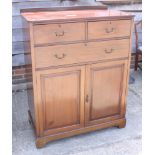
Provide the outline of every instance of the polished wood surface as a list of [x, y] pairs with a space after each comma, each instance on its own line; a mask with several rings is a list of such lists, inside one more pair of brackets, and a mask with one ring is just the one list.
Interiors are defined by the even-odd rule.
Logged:
[[59, 20], [64, 20], [79, 19], [83, 19], [102, 18], [119, 17], [132, 17], [132, 15], [131, 14], [119, 11], [109, 10], [76, 10], [72, 11], [60, 11], [54, 12], [50, 11], [38, 12], [24, 12], [20, 14], [28, 21], [34, 22], [39, 21], [47, 21], [52, 20], [50, 21]]
[[31, 120], [30, 121], [34, 126], [36, 134], [36, 145], [38, 148], [42, 147], [47, 143], [54, 140], [80, 134], [105, 128], [115, 126], [121, 128], [125, 127], [126, 121], [125, 117], [126, 107], [126, 99], [128, 86], [129, 70], [131, 55], [130, 56], [132, 35], [133, 16], [118, 11], [86, 9], [88, 10], [58, 11], [22, 12], [23, 18], [27, 23], [27, 28], [26, 32], [30, 39], [29, 45], [30, 49], [32, 63], [33, 85], [33, 91], [34, 101], [30, 105], [29, 115]]
[[89, 22], [88, 25], [88, 39], [93, 39], [106, 38], [121, 37], [130, 36], [131, 25], [131, 21], [129, 20], [117, 20], [115, 21], [105, 21], [93, 22]]
[[76, 63], [78, 63], [102, 60], [117, 58], [124, 58], [129, 56], [129, 47], [130, 49], [129, 39], [125, 39], [121, 40], [114, 40], [98, 42], [81, 43], [77, 44], [62, 45], [43, 47], [37, 47], [35, 48], [36, 62], [36, 68], [48, 67], [62, 65]]
[[[41, 44], [50, 43], [59, 42], [72, 41], [85, 40], [85, 24], [83, 23], [68, 23], [64, 24], [55, 24], [39, 25], [35, 25], [34, 28], [34, 40], [35, 44]], [[79, 31], [77, 32], [77, 27]]]

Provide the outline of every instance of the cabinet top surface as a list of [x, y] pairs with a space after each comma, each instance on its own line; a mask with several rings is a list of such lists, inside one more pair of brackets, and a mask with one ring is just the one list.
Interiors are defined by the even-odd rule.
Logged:
[[113, 18], [122, 17], [126, 18], [133, 17], [131, 14], [119, 11], [111, 10], [75, 10], [77, 11], [73, 10], [75, 11], [47, 11], [29, 12], [24, 12], [20, 14], [28, 21], [31, 22], [52, 21], [57, 20], [64, 20], [83, 19], [100, 18]]

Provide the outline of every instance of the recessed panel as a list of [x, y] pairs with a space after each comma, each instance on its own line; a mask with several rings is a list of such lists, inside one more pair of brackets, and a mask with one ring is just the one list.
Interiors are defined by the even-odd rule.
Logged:
[[102, 68], [94, 69], [92, 72], [92, 100], [90, 112], [91, 116], [91, 120], [98, 119], [110, 116], [117, 114], [119, 114], [120, 108], [120, 101], [122, 77], [122, 67], [120, 66], [115, 66], [117, 67], [106, 68]]
[[70, 126], [72, 125], [79, 124], [80, 122], [80, 72], [73, 72], [71, 73], [65, 73], [51, 74], [42, 78], [42, 84], [43, 88], [42, 90], [44, 106], [44, 126], [45, 130]]

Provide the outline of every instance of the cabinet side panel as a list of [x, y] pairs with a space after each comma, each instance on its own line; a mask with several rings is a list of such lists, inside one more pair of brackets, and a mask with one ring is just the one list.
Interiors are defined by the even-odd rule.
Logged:
[[[25, 72], [30, 74], [32, 77], [32, 63], [31, 52], [30, 37], [30, 29], [29, 24], [23, 17], [22, 19], [22, 23], [24, 28], [23, 29], [23, 38], [28, 38], [28, 41], [27, 42], [23, 42], [24, 52], [25, 53], [24, 56], [25, 62], [26, 64], [30, 64], [28, 68], [26, 65], [25, 70]], [[28, 102], [30, 114], [29, 112], [30, 116], [31, 114], [31, 118], [33, 122], [34, 124], [35, 122], [34, 106], [34, 99], [33, 88], [33, 84], [30, 88], [30, 86], [28, 87], [27, 85], [27, 92]]]
[[124, 112], [123, 110], [122, 116], [124, 116], [125, 118], [126, 112], [126, 105], [128, 92], [128, 88], [130, 75], [130, 71], [131, 61], [132, 47], [133, 32], [134, 24], [134, 19], [131, 20], [130, 35], [130, 43], [129, 56], [128, 60], [126, 64], [126, 74], [125, 72], [126, 76], [127, 74], [126, 79], [123, 84], [126, 89], [126, 91], [125, 91], [123, 100], [124, 102], [124, 108], [123, 106]]
[[30, 57], [25, 56], [25, 62], [29, 61], [30, 66], [32, 69], [31, 73], [32, 77], [32, 87], [30, 88], [28, 88], [27, 94], [28, 98], [29, 112], [31, 119], [32, 122], [34, 126], [35, 130], [36, 136], [40, 136], [39, 118], [38, 113], [37, 94], [36, 83], [35, 66], [34, 52], [34, 48], [33, 31], [33, 25], [32, 23], [28, 23], [23, 17], [23, 22], [22, 22], [24, 25], [23, 33], [23, 37], [24, 37], [28, 38], [29, 42], [24, 44], [24, 49], [29, 56]]

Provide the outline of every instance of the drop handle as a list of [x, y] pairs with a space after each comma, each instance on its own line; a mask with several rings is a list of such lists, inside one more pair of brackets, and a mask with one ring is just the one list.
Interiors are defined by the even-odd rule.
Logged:
[[61, 32], [55, 32], [56, 37], [60, 37], [64, 36], [65, 32], [63, 31]]
[[62, 59], [66, 57], [66, 54], [62, 53], [64, 54], [60, 55], [55, 54], [54, 57], [58, 59]]
[[109, 49], [104, 49], [105, 53], [109, 54], [113, 52], [114, 50], [112, 47], [111, 49], [107, 50]]
[[111, 33], [114, 32], [115, 28], [113, 27], [111, 28], [105, 28], [105, 32], [107, 33]]

